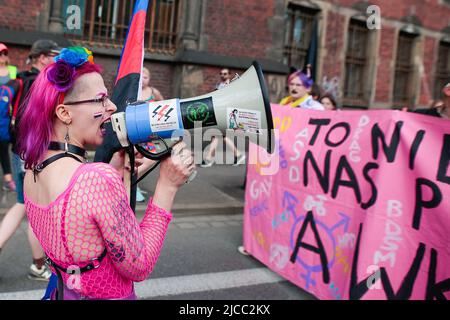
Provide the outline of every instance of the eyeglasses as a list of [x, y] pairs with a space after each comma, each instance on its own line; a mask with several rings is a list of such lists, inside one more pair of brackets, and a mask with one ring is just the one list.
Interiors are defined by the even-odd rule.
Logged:
[[6, 51], [1, 51], [0, 54], [0, 56], [4, 55], [2, 56], [8, 56], [8, 51], [4, 50]]
[[67, 102], [62, 103], [65, 105], [74, 105], [88, 103], [102, 103], [102, 105], [105, 109], [107, 107], [110, 100], [110, 97], [107, 95], [100, 96], [102, 97], [86, 100], [77, 101]]
[[220, 73], [220, 75], [228, 75], [228, 73]]

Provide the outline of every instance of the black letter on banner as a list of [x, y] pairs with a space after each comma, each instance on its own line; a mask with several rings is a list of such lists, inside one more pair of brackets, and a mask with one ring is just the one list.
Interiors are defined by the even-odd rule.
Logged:
[[[416, 194], [415, 207], [412, 227], [417, 230], [419, 230], [421, 217], [422, 213], [422, 208], [427, 208], [429, 209], [437, 207], [442, 201], [442, 194], [439, 188], [436, 184], [429, 180], [422, 178], [418, 178], [416, 181]], [[426, 201], [423, 199], [422, 186], [427, 186], [431, 189], [433, 194], [432, 199]]]
[[[332, 147], [336, 147], [342, 144], [348, 137], [350, 133], [351, 129], [349, 124], [344, 122], [339, 122], [332, 126], [328, 132], [325, 138], [325, 142], [328, 146]], [[339, 127], [341, 127], [345, 129], [345, 135], [341, 141], [334, 143], [329, 140], [330, 133], [335, 129]]]
[[381, 276], [381, 280], [383, 285], [383, 289], [386, 295], [388, 300], [406, 300], [410, 298], [412, 293], [413, 287], [422, 261], [425, 253], [425, 244], [420, 243], [415, 256], [414, 260], [397, 293], [394, 293], [393, 289], [388, 276], [385, 268], [383, 267], [380, 268]]
[[360, 223], [356, 244], [352, 264], [352, 269], [350, 282], [349, 293], [349, 300], [359, 300], [369, 289], [367, 282], [368, 279], [375, 276], [376, 272], [366, 278], [360, 282], [357, 282], [358, 268], [358, 259], [359, 255], [360, 241], [362, 230], [362, 223]]
[[450, 291], [450, 277], [436, 284], [436, 278], [437, 256], [437, 251], [432, 248], [431, 251], [429, 270], [428, 276], [426, 296], [425, 300], [434, 300], [435, 297], [438, 300], [447, 300], [443, 292]]
[[[345, 155], [341, 156], [337, 167], [335, 179], [333, 184], [332, 193], [332, 198], [335, 199], [339, 188], [339, 186], [345, 186], [353, 189], [358, 203], [361, 203], [361, 194], [357, 179], [353, 170], [347, 160]], [[344, 168], [348, 175], [350, 180], [346, 181], [341, 179]]]
[[377, 188], [371, 177], [369, 175], [369, 171], [373, 169], [378, 169], [379, 165], [376, 163], [369, 162], [364, 166], [363, 170], [363, 174], [366, 180], [370, 183], [372, 191], [372, 195], [368, 202], [364, 203], [361, 204], [361, 208], [365, 210], [369, 208], [374, 205], [377, 199]]
[[[290, 259], [291, 263], [295, 263], [298, 253], [300, 247], [304, 248], [317, 254], [319, 254], [322, 267], [323, 282], [329, 284], [330, 278], [328, 267], [328, 262], [325, 250], [318, 232], [313, 215], [312, 211], [308, 211], [299, 233], [295, 247]], [[311, 245], [306, 243], [302, 242], [308, 224], [311, 224], [311, 228], [314, 234], [317, 243], [317, 247]]]
[[396, 123], [393, 135], [392, 136], [391, 142], [389, 146], [386, 144], [385, 135], [380, 129], [377, 122], [372, 129], [372, 147], [373, 159], [378, 160], [379, 146], [376, 140], [381, 140], [382, 144], [383, 150], [389, 163], [392, 163], [395, 159], [400, 139], [400, 135], [401, 129], [403, 125], [403, 120]]
[[[395, 295], [385, 268], [383, 267], [380, 268], [380, 274], [384, 292], [389, 300], [394, 299], [408, 299], [411, 295], [414, 283], [417, 277], [418, 272], [425, 253], [425, 245], [421, 242], [418, 248], [412, 265], [402, 283], [398, 291]], [[362, 224], [360, 224], [352, 264], [352, 269], [349, 292], [349, 300], [359, 300], [362, 296], [366, 294], [369, 289], [367, 282], [368, 279], [375, 276], [376, 272], [366, 278], [360, 282], [357, 282], [358, 268], [358, 261], [362, 228]]]
[[450, 176], [446, 176], [447, 172], [450, 161], [450, 137], [449, 133], [444, 135], [444, 140], [439, 164], [439, 168], [437, 178], [437, 180], [445, 183], [450, 184]]
[[410, 151], [409, 166], [409, 167], [412, 171], [414, 168], [414, 163], [417, 152], [422, 141], [424, 137], [425, 133], [425, 131], [423, 130], [419, 130], [421, 131], [418, 131], [415, 138]]
[[330, 164], [331, 150], [328, 150], [326, 154], [325, 159], [323, 174], [321, 174], [320, 170], [316, 161], [311, 151], [309, 149], [305, 156], [303, 164], [303, 173], [304, 171], [303, 178], [305, 188], [308, 184], [308, 163], [310, 162], [314, 170], [324, 193], [328, 193], [329, 187], [330, 168]]
[[316, 139], [319, 133], [321, 126], [326, 125], [327, 125], [332, 121], [329, 119], [310, 119], [309, 122], [309, 124], [317, 125], [316, 129], [310, 141], [309, 145], [314, 145]]

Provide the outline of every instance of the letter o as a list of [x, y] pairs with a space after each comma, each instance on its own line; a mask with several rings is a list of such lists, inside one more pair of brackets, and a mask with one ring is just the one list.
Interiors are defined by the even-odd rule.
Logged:
[[[340, 145], [349, 137], [351, 129], [349, 124], [345, 122], [340, 122], [338, 123], [337, 123], [330, 128], [325, 138], [325, 142], [328, 146], [332, 147], [336, 147]], [[345, 134], [343, 138], [340, 141], [336, 142], [331, 142], [330, 139], [330, 134], [336, 129], [340, 127], [345, 129]]]

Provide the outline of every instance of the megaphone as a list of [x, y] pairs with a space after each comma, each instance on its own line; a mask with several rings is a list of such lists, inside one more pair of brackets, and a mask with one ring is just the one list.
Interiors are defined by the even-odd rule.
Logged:
[[[273, 122], [268, 93], [261, 67], [256, 60], [249, 69], [241, 76], [222, 89], [214, 91], [208, 94], [186, 99], [172, 99], [154, 102], [137, 102], [127, 106], [126, 111], [113, 114], [111, 118], [113, 129], [117, 135], [120, 144], [124, 147], [135, 145], [137, 149], [147, 157], [156, 160], [167, 156], [176, 140], [184, 135], [184, 130], [191, 131], [201, 126], [202, 130], [213, 128], [219, 129], [222, 134], [226, 135], [227, 131], [231, 131], [237, 136], [248, 137], [250, 141], [264, 147], [269, 153], [273, 153], [274, 149]], [[152, 151], [141, 146], [150, 142]]]

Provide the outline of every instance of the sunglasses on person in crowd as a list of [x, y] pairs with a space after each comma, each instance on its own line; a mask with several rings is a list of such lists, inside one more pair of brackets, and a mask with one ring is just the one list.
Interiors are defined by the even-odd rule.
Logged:
[[8, 51], [5, 50], [0, 52], [0, 56], [8, 56]]

